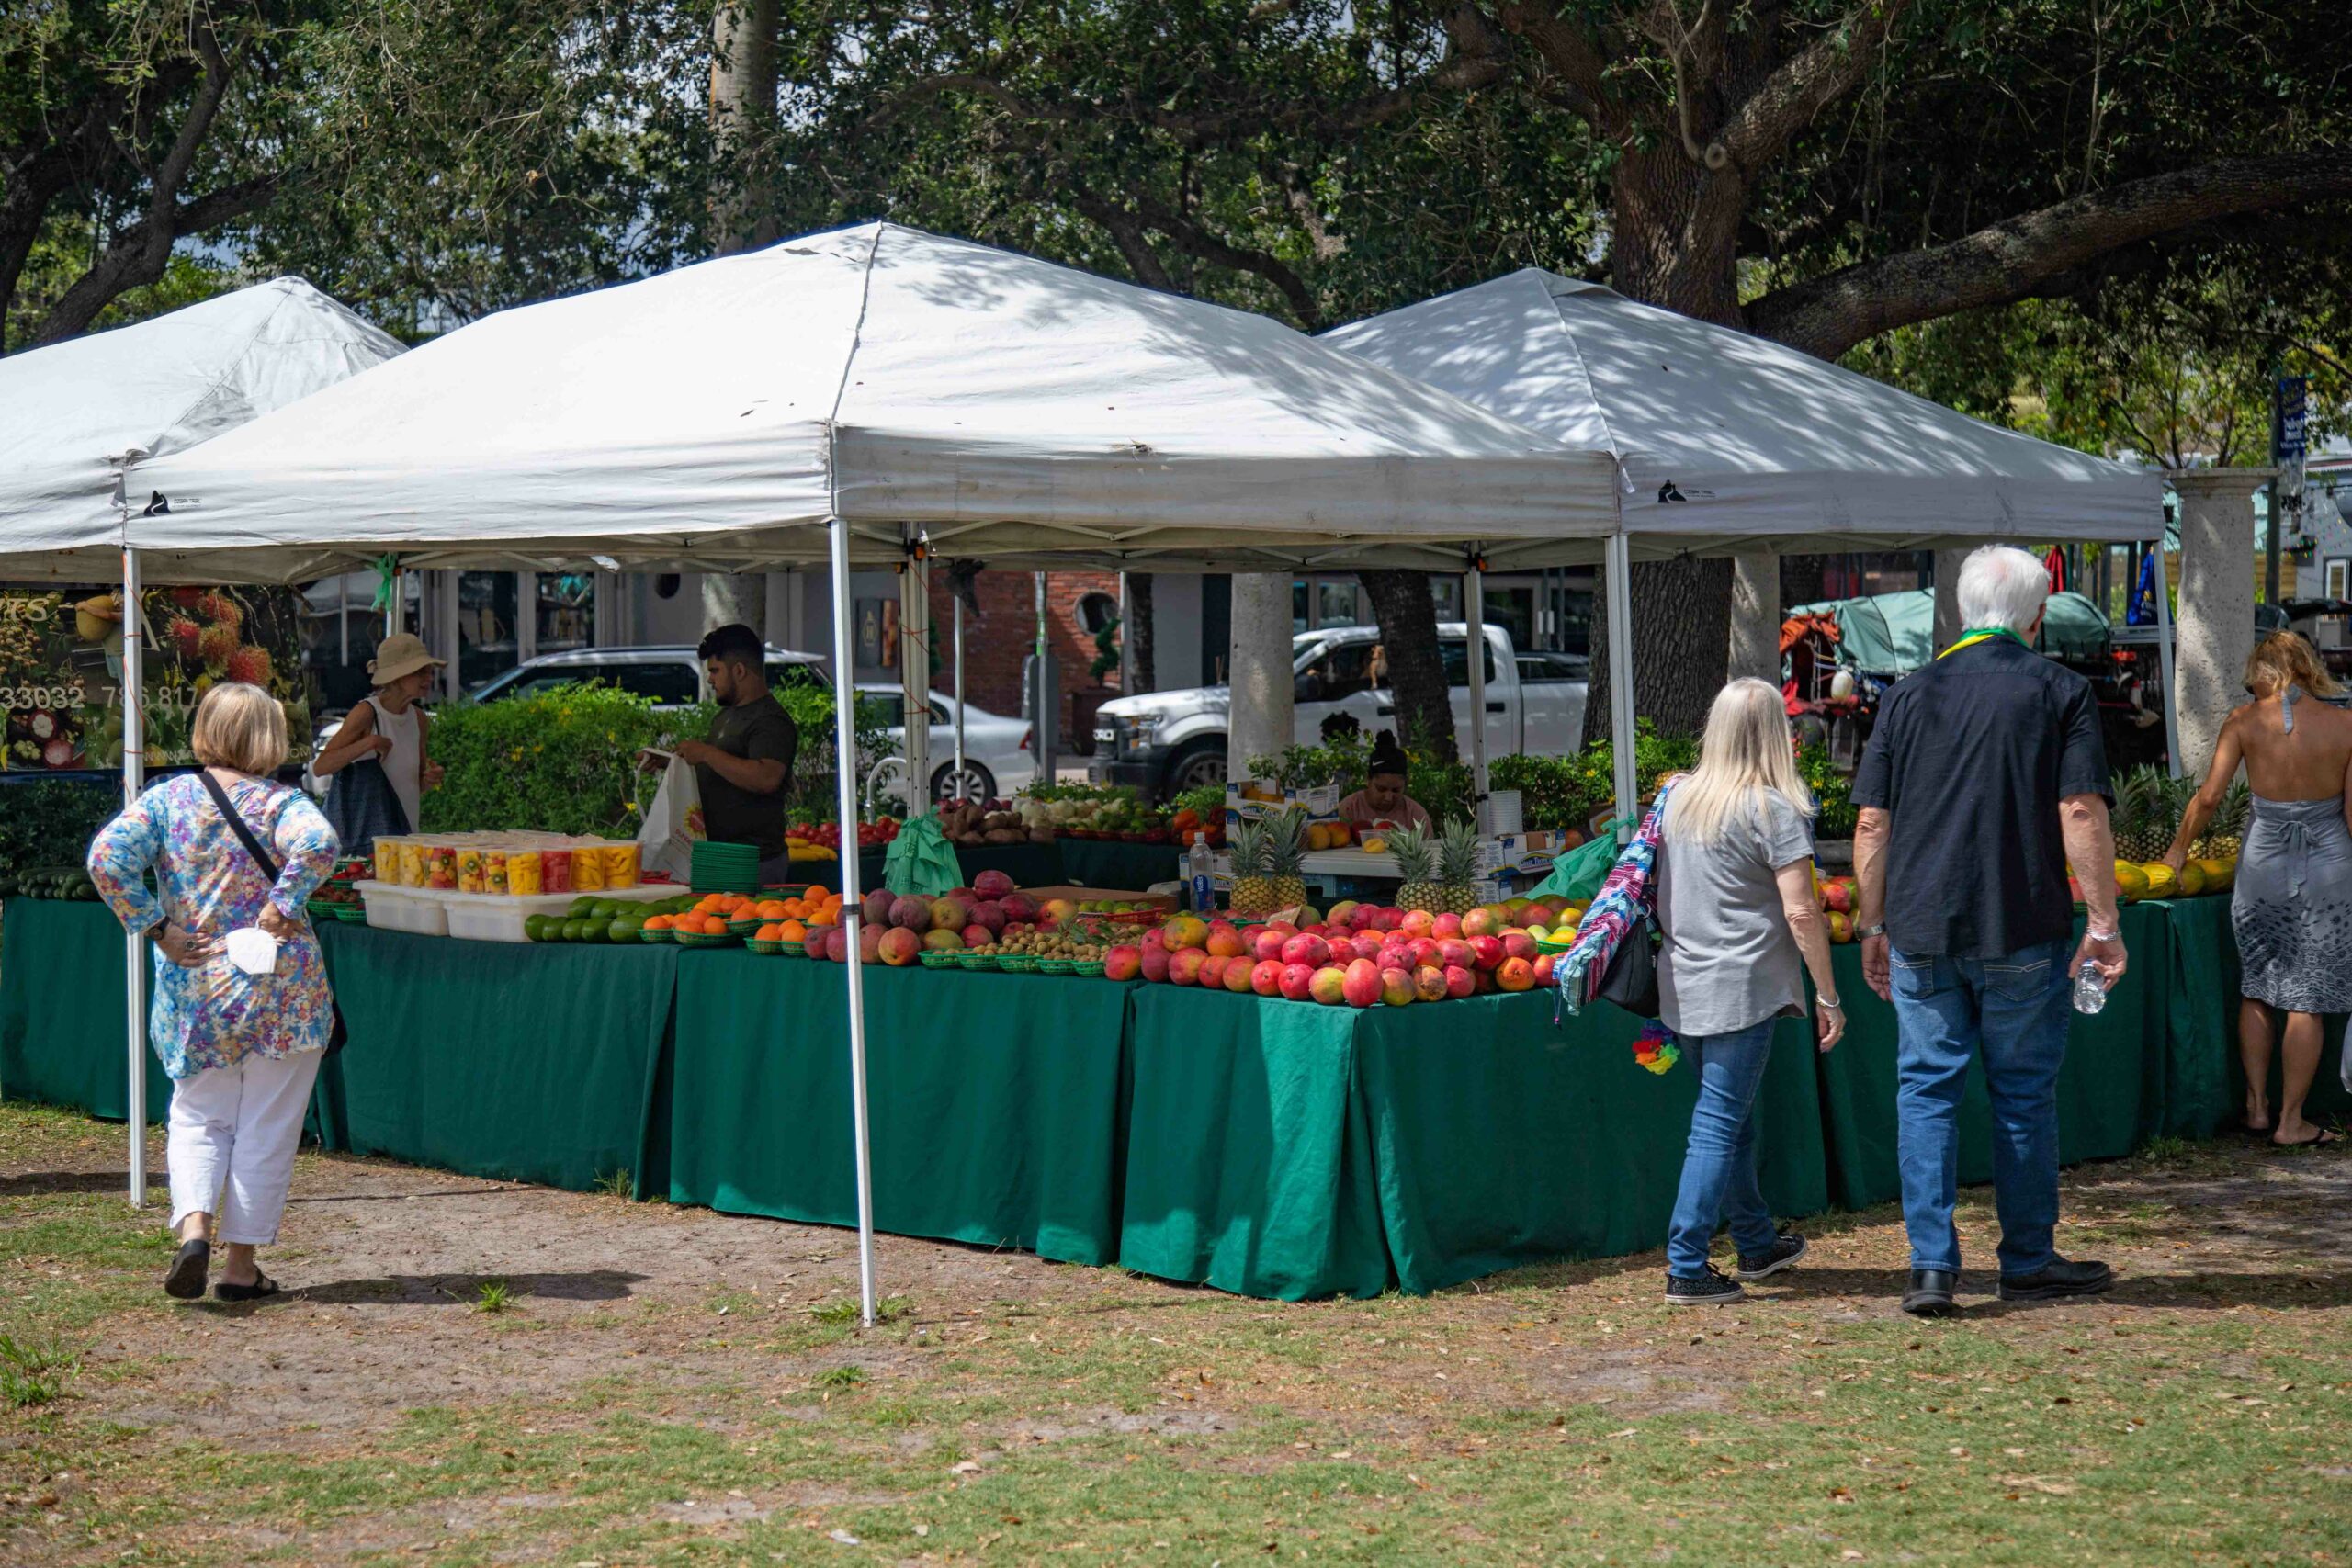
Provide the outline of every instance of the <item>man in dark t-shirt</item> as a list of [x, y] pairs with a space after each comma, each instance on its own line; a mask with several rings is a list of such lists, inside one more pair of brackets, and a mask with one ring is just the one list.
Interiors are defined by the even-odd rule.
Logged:
[[749, 626], [732, 623], [711, 631], [698, 647], [714, 698], [721, 706], [707, 740], [680, 743], [675, 755], [695, 768], [707, 839], [714, 841], [752, 845], [759, 852], [765, 876], [771, 861], [785, 864], [785, 802], [797, 748], [797, 728], [765, 684], [763, 643]]
[[[1957, 591], [1967, 632], [1932, 663], [1890, 689], [1854, 781], [1852, 799], [1862, 809], [1856, 842], [1864, 976], [1898, 1018], [1898, 1160], [1913, 1271], [1903, 1309], [1925, 1316], [1953, 1313], [1960, 1269], [1955, 1206], [1958, 1106], [1971, 1058], [1981, 1052], [1993, 1110], [2001, 1298], [2028, 1301], [2104, 1291], [2112, 1281], [2105, 1264], [2064, 1260], [2052, 1246], [2058, 1211], [2056, 1081], [2064, 1053], [2073, 976], [2094, 964], [2109, 986], [2122, 975], [2126, 957], [2118, 924], [2107, 766], [2094, 697], [2086, 680], [2034, 651], [2049, 586], [2041, 563], [2021, 549], [1991, 547], [1968, 557]], [[2070, 863], [2089, 917], [2080, 945], [2074, 941]]]

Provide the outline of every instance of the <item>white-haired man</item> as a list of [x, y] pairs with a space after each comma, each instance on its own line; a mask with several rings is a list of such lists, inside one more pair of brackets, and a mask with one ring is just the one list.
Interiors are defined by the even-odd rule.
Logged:
[[[2095, 963], [2111, 986], [2127, 962], [2118, 923], [2107, 765], [2094, 697], [2086, 681], [2034, 650], [2050, 585], [2043, 566], [2023, 549], [1987, 547], [1968, 557], [1957, 588], [1965, 633], [1933, 662], [1889, 690], [1854, 784], [1865, 978], [1895, 1009], [1898, 1024], [1898, 1157], [1912, 1264], [1903, 1310], [1929, 1317], [1955, 1312], [1961, 1261], [1955, 1224], [1958, 1105], [1971, 1058], [1981, 1052], [1991, 1100], [2001, 1298], [2036, 1300], [2105, 1291], [2112, 1281], [2105, 1264], [2063, 1259], [2052, 1246], [2058, 1210], [2056, 1081], [2064, 1053], [2073, 976]], [[2070, 862], [2088, 912], [2085, 936], [2074, 942]]]

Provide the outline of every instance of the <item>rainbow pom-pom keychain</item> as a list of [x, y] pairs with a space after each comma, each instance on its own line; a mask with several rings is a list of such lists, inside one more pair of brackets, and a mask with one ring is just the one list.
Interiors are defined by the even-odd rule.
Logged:
[[1654, 1020], [1646, 1022], [1634, 1044], [1634, 1055], [1636, 1062], [1655, 1074], [1662, 1075], [1671, 1070], [1680, 1060], [1681, 1054], [1673, 1034], [1662, 1022]]

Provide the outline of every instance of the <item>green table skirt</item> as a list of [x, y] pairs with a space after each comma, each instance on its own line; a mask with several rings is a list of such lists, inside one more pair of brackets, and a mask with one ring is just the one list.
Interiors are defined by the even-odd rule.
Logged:
[[[1652, 1075], [1631, 1055], [1638, 1021], [1610, 1007], [1555, 1028], [1550, 995], [1487, 996], [1430, 1008], [1354, 1010], [1148, 986], [1136, 993], [1120, 1261], [1141, 1271], [1258, 1296], [1374, 1295], [1392, 1284], [1423, 1292], [1541, 1258], [1612, 1255], [1657, 1246], [1673, 1201], [1697, 1085], [1693, 1071]], [[1777, 1213], [1806, 1214], [1826, 1206], [1827, 1190], [1813, 1055], [1798, 1022], [1784, 1024], [1759, 1101], [1763, 1180]]]
[[[1116, 1246], [1120, 1078], [1131, 986], [1097, 979], [924, 970], [863, 965], [876, 1226], [882, 1231], [1023, 1248], [1060, 1260], [1099, 1265], [1112, 1260]], [[670, 1197], [729, 1212], [849, 1226], [857, 1220], [844, 967], [835, 964], [718, 949], [682, 954], [668, 1098]]]
[[[2099, 1016], [2074, 1019], [2058, 1087], [2063, 1163], [2122, 1156], [2162, 1129], [2166, 1122], [2168, 910], [2162, 905], [2138, 905], [2120, 912], [2132, 965]], [[1859, 946], [1841, 946], [1832, 952], [1839, 995], [1849, 1012], [1849, 1032], [1843, 1043], [1820, 1061], [1822, 1115], [1833, 1200], [1852, 1210], [1899, 1197], [1894, 1106], [1897, 1032], [1894, 1009], [1863, 982]], [[1959, 1180], [1973, 1185], [1991, 1179], [1991, 1104], [1980, 1067], [1968, 1073], [1960, 1107]]]
[[[124, 1002], [126, 939], [122, 925], [104, 903], [13, 897], [0, 913], [0, 1095], [75, 1110], [116, 1122], [127, 1117], [127, 1041]], [[151, 1050], [146, 1053], [145, 1112], [150, 1122], [164, 1121], [173, 1087]]]
[[[2170, 907], [2173, 963], [2168, 976], [2171, 1034], [2168, 1056], [2168, 1124], [2165, 1131], [2198, 1138], [2236, 1126], [2242, 1121], [2245, 1079], [2238, 1044], [2239, 963], [2227, 897], [2211, 897], [2182, 901]], [[2324, 1019], [2324, 1052], [2305, 1108], [2309, 1117], [2333, 1119], [2352, 1113], [2352, 1097], [2341, 1080], [2346, 1018], [2335, 1014]], [[2282, 1064], [2275, 1035], [2268, 1081], [2268, 1101], [2275, 1111], [2278, 1103]]]
[[350, 1032], [347, 1048], [326, 1063], [320, 1077], [323, 1139], [329, 1147], [435, 1166], [481, 1178], [526, 1180], [580, 1190], [621, 1177], [646, 1192], [645, 1136], [650, 1096], [671, 1017], [679, 955], [673, 946], [547, 945], [469, 942], [335, 924], [320, 932], [329, 971]]

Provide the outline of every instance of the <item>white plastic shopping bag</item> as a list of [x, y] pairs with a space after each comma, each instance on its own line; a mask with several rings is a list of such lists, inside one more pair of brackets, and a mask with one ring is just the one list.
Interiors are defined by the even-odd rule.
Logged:
[[665, 772], [638, 836], [643, 872], [663, 872], [682, 885], [692, 880], [692, 843], [705, 837], [697, 782], [694, 768], [673, 756], [667, 761]]

